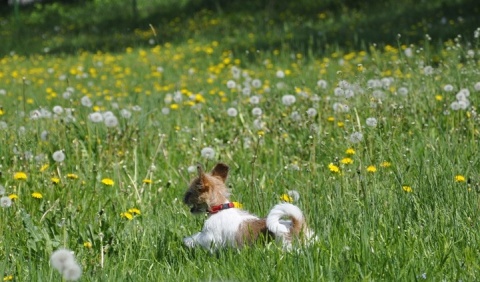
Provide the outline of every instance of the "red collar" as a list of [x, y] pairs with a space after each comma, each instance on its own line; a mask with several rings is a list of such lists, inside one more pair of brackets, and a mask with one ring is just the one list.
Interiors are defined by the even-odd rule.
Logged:
[[234, 203], [230, 202], [227, 203], [215, 206], [213, 206], [209, 209], [208, 213], [211, 215], [212, 214], [214, 214], [220, 211], [225, 209], [234, 208]]

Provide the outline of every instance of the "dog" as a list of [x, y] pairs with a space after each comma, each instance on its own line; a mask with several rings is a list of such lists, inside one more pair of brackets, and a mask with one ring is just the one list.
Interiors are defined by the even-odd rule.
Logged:
[[[191, 208], [190, 210], [192, 214], [208, 213], [208, 218], [205, 222], [202, 231], [183, 239], [184, 245], [191, 248], [199, 245], [211, 251], [225, 247], [241, 248], [246, 245], [251, 245], [262, 238], [266, 241], [272, 239], [281, 243], [284, 249], [290, 250], [294, 241], [308, 243], [316, 236], [307, 226], [302, 211], [295, 205], [288, 203], [281, 203], [273, 207], [266, 218], [260, 218], [236, 207], [229, 199], [229, 193], [225, 183], [230, 169], [226, 164], [218, 163], [210, 173], [205, 173], [200, 165], [197, 166], [198, 175], [191, 183], [184, 196], [184, 203]], [[289, 220], [282, 220], [285, 216]]]

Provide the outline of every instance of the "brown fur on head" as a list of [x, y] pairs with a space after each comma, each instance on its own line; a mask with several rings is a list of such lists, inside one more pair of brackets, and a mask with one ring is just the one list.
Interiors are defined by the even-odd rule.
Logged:
[[213, 206], [225, 203], [228, 199], [229, 194], [225, 183], [228, 176], [229, 168], [228, 166], [222, 163], [217, 163], [216, 165], [210, 173], [205, 173], [200, 165], [197, 165], [198, 176], [192, 181], [184, 196], [184, 203], [191, 207], [191, 213], [203, 213], [209, 210]]

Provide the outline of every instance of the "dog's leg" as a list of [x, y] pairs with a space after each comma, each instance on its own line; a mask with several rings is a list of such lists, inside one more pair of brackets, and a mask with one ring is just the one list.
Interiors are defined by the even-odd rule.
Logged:
[[198, 240], [201, 235], [201, 232], [199, 232], [189, 237], [185, 237], [183, 240], [184, 245], [190, 248], [192, 248], [196, 246], [199, 242]]

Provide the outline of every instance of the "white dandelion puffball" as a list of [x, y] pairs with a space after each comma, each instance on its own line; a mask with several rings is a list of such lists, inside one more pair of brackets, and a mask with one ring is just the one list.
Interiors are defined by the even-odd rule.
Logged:
[[242, 94], [245, 96], [250, 96], [251, 92], [251, 88], [250, 87], [246, 87], [242, 89]]
[[83, 96], [81, 99], [81, 104], [86, 107], [92, 107], [93, 103], [92, 102], [88, 96]]
[[228, 108], [227, 111], [227, 115], [231, 117], [235, 117], [239, 114], [238, 113], [237, 109], [236, 109], [232, 107], [230, 108]]
[[279, 78], [284, 78], [285, 77], [285, 73], [281, 70], [278, 70], [276, 73], [276, 77]]
[[262, 85], [262, 83], [260, 79], [253, 79], [251, 83], [252, 87], [256, 88], [260, 88]]
[[370, 117], [366, 119], [366, 125], [370, 127], [376, 127], [377, 125], [377, 119], [373, 117]]
[[480, 82], [476, 82], [478, 83], [475, 83], [474, 87], [475, 91], [480, 91]]
[[215, 156], [215, 150], [213, 148], [209, 147], [206, 147], [201, 150], [201, 156], [207, 159], [213, 159]]
[[132, 115], [130, 111], [126, 109], [122, 109], [120, 112], [120, 114], [123, 118], [128, 119], [129, 119]]
[[168, 115], [170, 113], [170, 109], [166, 107], [163, 107], [161, 111], [163, 115]]
[[453, 85], [449, 84], [446, 84], [443, 89], [445, 90], [443, 91], [450, 92], [454, 90], [454, 89]]
[[355, 132], [351, 134], [348, 139], [350, 141], [348, 142], [354, 143], [358, 143], [362, 141], [363, 139], [363, 134], [360, 132]]
[[295, 103], [296, 101], [296, 97], [293, 95], [287, 94], [282, 97], [282, 102], [285, 106], [289, 106]]
[[250, 104], [255, 105], [260, 103], [260, 97], [255, 95], [256, 96], [251, 96], [249, 100], [250, 102]]
[[322, 89], [326, 89], [328, 85], [328, 84], [325, 80], [321, 79], [317, 81], [317, 87], [321, 88]]
[[425, 66], [423, 70], [424, 74], [428, 76], [433, 74], [434, 72], [434, 68], [431, 66]]
[[104, 122], [107, 127], [116, 127], [118, 124], [118, 119], [113, 115], [105, 117]]
[[63, 162], [65, 159], [65, 155], [63, 151], [61, 150], [57, 150], [59, 151], [55, 151], [52, 155], [53, 160], [57, 162]]
[[0, 129], [3, 130], [7, 129], [8, 128], [8, 124], [4, 121], [0, 121]]
[[60, 115], [64, 112], [64, 109], [60, 106], [56, 105], [58, 106], [54, 106], [53, 109], [52, 109], [55, 114]]
[[61, 272], [68, 266], [75, 262], [75, 258], [73, 254], [70, 250], [64, 249], [59, 249], [55, 251], [51, 255], [50, 259], [51, 265], [56, 269]]
[[412, 48], [409, 47], [405, 49], [404, 52], [405, 56], [407, 57], [411, 57], [413, 56], [413, 52]]
[[345, 91], [341, 88], [340, 87], [336, 87], [334, 90], [334, 95], [338, 97], [340, 97], [344, 96]]
[[0, 184], [0, 196], [3, 196], [4, 195], [6, 190], [5, 190], [4, 186]]
[[292, 198], [293, 202], [297, 202], [299, 200], [300, 196], [299, 192], [295, 190], [291, 190], [287, 191], [287, 194]]
[[77, 263], [76, 263], [69, 265], [62, 273], [62, 274], [65, 280], [70, 281], [74, 281], [78, 280], [81, 276], [82, 275], [82, 271], [80, 267]]
[[95, 113], [90, 113], [88, 117], [90, 121], [95, 122], [93, 123], [98, 123], [103, 121], [103, 117], [101, 113], [97, 112], [93, 112]]
[[227, 88], [232, 89], [236, 87], [236, 82], [232, 80], [227, 81], [227, 85], [226, 83]]
[[193, 165], [192, 165], [188, 167], [187, 170], [189, 173], [193, 173], [197, 172], [197, 167]]
[[400, 87], [397, 92], [398, 92], [399, 95], [403, 96], [407, 96], [409, 91], [408, 90], [406, 87]]
[[309, 117], [315, 117], [317, 114], [317, 110], [314, 108], [309, 108], [306, 112]]
[[257, 107], [256, 107], [252, 109], [252, 115], [257, 116], [257, 117], [262, 115], [263, 112], [261, 108]]
[[4, 196], [0, 198], [0, 206], [3, 208], [7, 208], [11, 206], [12, 205], [12, 201], [10, 197], [6, 196]]

